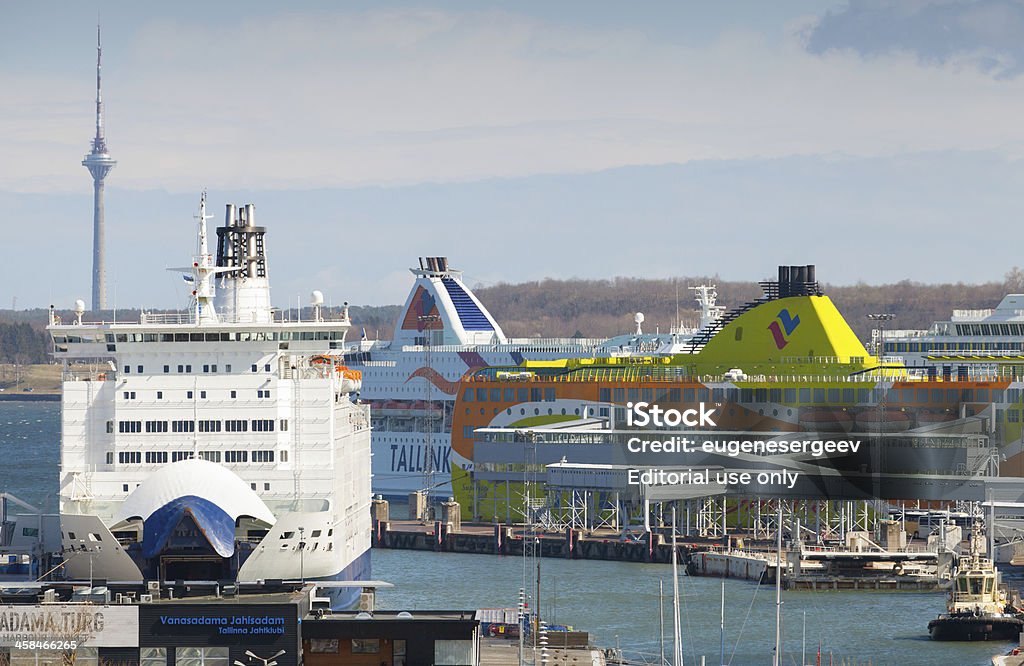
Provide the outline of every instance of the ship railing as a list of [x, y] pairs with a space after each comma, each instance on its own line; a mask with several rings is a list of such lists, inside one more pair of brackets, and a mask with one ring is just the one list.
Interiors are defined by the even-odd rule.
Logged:
[[[341, 324], [351, 326], [351, 319], [345, 316], [331, 317], [324, 316], [317, 320], [290, 320], [282, 316], [276, 318], [270, 313], [265, 316], [255, 316], [251, 313], [237, 314], [217, 313], [217, 324], [262, 324], [285, 323], [318, 324]], [[139, 323], [145, 325], [195, 325], [195, 312], [189, 311], [159, 313], [145, 312], [140, 313]], [[118, 322], [100, 322], [100, 325], [113, 324]]]
[[842, 546], [829, 546], [813, 544], [801, 544], [801, 554], [840, 553], [859, 552], [922, 554], [934, 553], [935, 549], [923, 544], [909, 544], [905, 547], [891, 548], [887, 548], [875, 547], [858, 551]]
[[62, 381], [112, 381], [117, 379], [117, 372], [108, 368], [104, 370], [93, 367], [72, 366], [68, 365], [62, 372], [61, 377]]

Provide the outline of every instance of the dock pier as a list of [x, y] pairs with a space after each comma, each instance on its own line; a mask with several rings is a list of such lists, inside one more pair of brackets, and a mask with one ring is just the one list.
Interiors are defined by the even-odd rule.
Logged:
[[[373, 546], [377, 548], [513, 556], [522, 556], [527, 548], [546, 558], [552, 558], [669, 564], [672, 560], [671, 540], [659, 532], [624, 533], [614, 530], [595, 530], [585, 533], [567, 528], [562, 532], [536, 531], [522, 525], [488, 524], [461, 524], [457, 530], [442, 521], [375, 520]], [[825, 590], [934, 591], [946, 589], [948, 582], [942, 575], [944, 557], [937, 552], [921, 549], [877, 550], [805, 545], [783, 552], [783, 585], [788, 589]], [[690, 575], [733, 578], [763, 583], [774, 583], [779, 564], [770, 543], [743, 539], [746, 548], [724, 547], [721, 539], [688, 538], [677, 543], [677, 557]]]

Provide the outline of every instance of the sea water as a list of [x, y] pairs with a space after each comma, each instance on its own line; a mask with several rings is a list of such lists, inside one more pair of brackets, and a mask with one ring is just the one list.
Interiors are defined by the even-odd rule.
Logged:
[[[820, 643], [823, 664], [848, 665], [982, 665], [1013, 647], [1010, 643], [940, 643], [928, 639], [927, 623], [945, 608], [943, 593], [841, 591], [795, 591], [783, 593], [783, 664], [816, 663]], [[659, 604], [663, 607], [666, 629], [665, 654], [672, 655], [671, 570], [668, 565], [553, 559], [541, 560], [541, 618], [551, 624], [566, 624], [591, 633], [593, 641], [601, 647], [620, 647], [629, 654], [645, 653], [655, 660], [660, 652]], [[393, 583], [395, 587], [378, 592], [378, 608], [411, 610], [514, 607], [526, 580], [534, 598], [536, 561], [526, 562], [522, 557], [439, 553], [374, 549], [372, 556], [374, 578]], [[737, 580], [680, 577], [684, 663], [697, 664], [703, 655], [707, 664], [719, 664], [723, 586], [725, 605], [725, 664], [770, 664], [775, 630], [775, 587]], [[56, 512], [59, 456], [59, 403], [0, 402], [0, 492], [9, 492], [47, 512]], [[665, 596], [659, 600], [659, 584], [663, 581]]]

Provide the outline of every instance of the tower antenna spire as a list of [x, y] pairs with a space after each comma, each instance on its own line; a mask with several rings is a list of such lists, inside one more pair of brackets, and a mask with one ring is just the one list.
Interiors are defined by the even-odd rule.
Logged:
[[101, 27], [98, 21], [97, 26], [96, 104], [96, 134], [92, 141], [92, 151], [82, 160], [82, 165], [88, 169], [94, 181], [93, 271], [92, 280], [92, 310], [102, 310], [106, 308], [105, 282], [105, 265], [104, 182], [107, 175], [116, 164], [109, 154], [105, 141], [103, 122], [103, 110], [101, 90], [101, 62], [102, 58]]
[[103, 118], [103, 110], [101, 90], [101, 63], [102, 59], [101, 28], [99, 22], [97, 25], [97, 56], [96, 79], [96, 133], [93, 143], [93, 153], [106, 153], [106, 148], [104, 135]]

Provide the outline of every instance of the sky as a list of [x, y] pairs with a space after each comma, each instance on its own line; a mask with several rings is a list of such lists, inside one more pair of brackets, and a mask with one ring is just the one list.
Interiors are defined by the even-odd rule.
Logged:
[[0, 1], [0, 222], [5, 256], [0, 263], [0, 308], [65, 307], [91, 291], [92, 180], [80, 163], [95, 130], [95, 24], [103, 24], [103, 90], [107, 144], [118, 164], [107, 179], [107, 298], [121, 306], [180, 307], [188, 303], [184, 285], [161, 267], [179, 265], [193, 254], [196, 206], [204, 188], [218, 220], [225, 203], [254, 203], [268, 234], [270, 270], [276, 304], [303, 302], [318, 288], [334, 303], [384, 304], [404, 302], [418, 255], [447, 255], [471, 285], [571, 277], [718, 275], [726, 280], [770, 277], [779, 263], [817, 263], [819, 279], [836, 284], [999, 280], [1018, 264], [1024, 172], [1024, 3], [1005, 0], [666, 2], [32, 2]]

